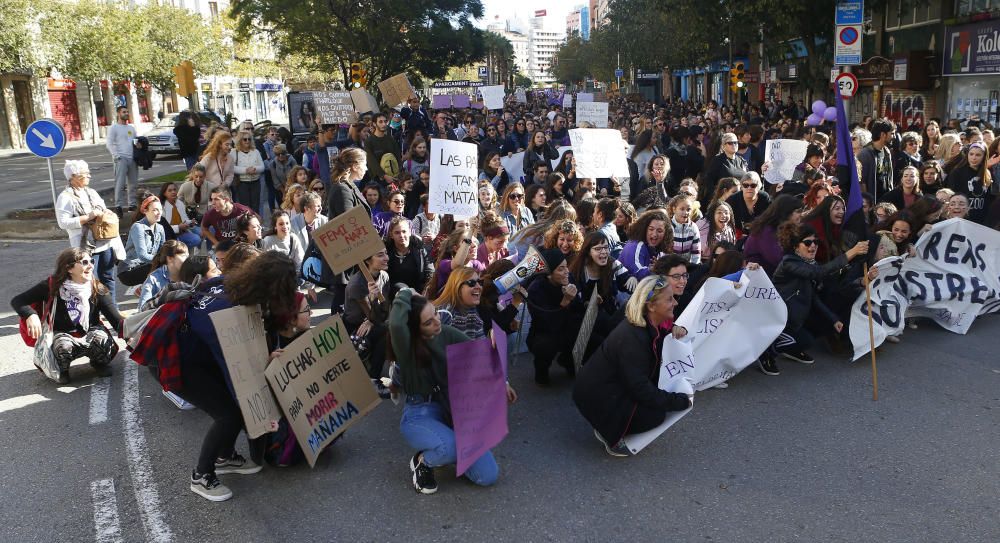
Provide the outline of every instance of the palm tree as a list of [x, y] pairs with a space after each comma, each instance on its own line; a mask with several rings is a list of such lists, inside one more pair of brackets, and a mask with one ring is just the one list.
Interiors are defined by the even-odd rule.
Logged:
[[489, 83], [501, 84], [511, 87], [513, 86], [512, 75], [512, 68], [514, 65], [514, 55], [513, 46], [507, 38], [493, 32], [486, 32], [484, 40], [486, 51], [486, 55], [485, 59], [489, 72]]

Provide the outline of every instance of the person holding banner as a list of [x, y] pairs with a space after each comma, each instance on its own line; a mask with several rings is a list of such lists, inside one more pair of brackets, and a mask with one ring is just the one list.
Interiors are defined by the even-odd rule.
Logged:
[[[400, 369], [399, 378], [406, 396], [399, 428], [407, 443], [417, 451], [409, 461], [415, 491], [424, 494], [433, 494], [438, 487], [434, 474], [434, 468], [454, 464], [457, 459], [455, 433], [451, 423], [448, 389], [446, 350], [448, 345], [469, 341], [469, 337], [456, 328], [442, 324], [434, 304], [408, 288], [401, 288], [393, 301], [388, 321], [392, 354]], [[492, 486], [499, 478], [499, 468], [492, 453], [487, 451], [463, 475], [478, 486]]]
[[185, 318], [186, 325], [179, 330], [175, 339], [177, 344], [181, 387], [177, 394], [209, 415], [213, 420], [203, 441], [196, 466], [192, 471], [190, 482], [191, 491], [211, 501], [224, 501], [232, 497], [232, 491], [220, 482], [217, 475], [230, 473], [251, 474], [260, 472], [261, 466], [235, 452], [235, 442], [244, 426], [244, 419], [235, 398], [229, 373], [216, 330], [210, 317], [212, 313], [240, 305], [260, 305], [265, 317], [265, 329], [273, 330], [273, 316], [293, 314], [297, 307], [295, 300], [297, 281], [293, 261], [284, 254], [268, 251], [233, 270], [227, 271], [225, 278], [212, 283], [195, 294], [186, 305]]
[[550, 384], [549, 368], [559, 354], [558, 363], [565, 368], [570, 377], [575, 375], [575, 366], [572, 356], [572, 350], [581, 325], [586, 306], [575, 284], [572, 283], [567, 262], [562, 252], [557, 249], [546, 249], [540, 253], [545, 264], [544, 276], [536, 279], [528, 287], [527, 301], [532, 324], [528, 333], [527, 344], [533, 356], [535, 371], [535, 382], [542, 387]]
[[540, 130], [535, 130], [532, 134], [523, 159], [523, 171], [526, 178], [531, 177], [535, 172], [537, 164], [545, 164], [551, 170], [552, 161], [559, 158], [558, 152], [548, 143], [544, 131]]
[[[641, 280], [625, 307], [625, 320], [616, 327], [582, 368], [574, 386], [573, 399], [579, 411], [594, 428], [594, 434], [610, 456], [625, 457], [632, 455], [622, 440], [625, 436], [650, 430], [661, 424], [669, 412], [680, 411], [691, 407], [691, 400], [686, 394], [666, 392], [658, 388], [662, 345], [673, 321], [676, 302], [672, 288], [666, 278], [654, 275]], [[671, 331], [676, 339], [685, 336], [687, 331], [679, 327]]]
[[611, 244], [605, 234], [599, 231], [589, 233], [585, 238], [581, 250], [570, 262], [569, 272], [583, 300], [589, 300], [596, 288], [598, 293], [598, 314], [588, 346], [587, 355], [609, 334], [620, 321], [618, 310], [620, 293], [631, 293], [639, 281], [631, 276], [622, 264], [610, 256]]
[[495, 190], [502, 191], [506, 189], [511, 180], [510, 176], [501, 163], [499, 152], [489, 152], [485, 157], [482, 168], [479, 174], [479, 182], [487, 181], [493, 186]]
[[[839, 334], [845, 326], [839, 316], [822, 301], [819, 292], [819, 285], [832, 275], [839, 273], [848, 267], [850, 261], [868, 253], [868, 241], [862, 241], [825, 263], [818, 263], [819, 237], [815, 228], [808, 224], [797, 225], [787, 221], [778, 229], [778, 239], [786, 253], [773, 276], [774, 286], [785, 301], [788, 312], [787, 325], [771, 348], [783, 357], [805, 364], [813, 364], [814, 358], [806, 352], [817, 334], [827, 335], [830, 328]], [[767, 375], [779, 375], [780, 371], [772, 356], [762, 356], [759, 360], [760, 370]], [[877, 268], [870, 268], [868, 278], [872, 281], [877, 275]]]

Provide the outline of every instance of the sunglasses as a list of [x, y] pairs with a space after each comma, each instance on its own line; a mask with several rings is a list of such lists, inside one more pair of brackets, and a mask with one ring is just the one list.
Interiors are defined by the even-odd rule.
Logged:
[[511, 200], [523, 200], [525, 196], [524, 194], [518, 193], [512, 193], [507, 197]]
[[249, 142], [253, 140], [250, 138], [241, 138], [240, 141], [245, 142]]
[[94, 263], [94, 261], [90, 259], [82, 259], [77, 261], [80, 264], [85, 267], [90, 265]]
[[738, 145], [738, 142], [734, 141], [726, 141], [728, 142], [723, 142], [723, 145]]
[[661, 276], [656, 281], [653, 287], [647, 295], [646, 300], [648, 302], [655, 296], [656, 292], [666, 287], [668, 282]]
[[484, 285], [484, 281], [481, 279], [470, 279], [461, 283], [462, 285], [467, 286], [471, 288], [478, 286], [482, 287]]
[[758, 187], [758, 185], [756, 184], [742, 184], [742, 188], [745, 189], [753, 189]]
[[805, 239], [799, 242], [807, 247], [812, 247], [813, 245], [818, 243], [816, 239]]
[[394, 199], [390, 201], [390, 203], [399, 205], [403, 205], [405, 204], [405, 200], [399, 199]]

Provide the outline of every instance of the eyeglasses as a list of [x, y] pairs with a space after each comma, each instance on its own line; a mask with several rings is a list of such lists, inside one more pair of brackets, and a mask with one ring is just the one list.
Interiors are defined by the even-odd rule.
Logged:
[[304, 309], [299, 311], [298, 314], [307, 314], [311, 313], [311, 308], [312, 307], [308, 306]]
[[816, 239], [804, 239], [799, 242], [807, 247], [810, 247], [818, 243]]
[[525, 196], [523, 193], [512, 193], [507, 197], [511, 200], [523, 200]]
[[478, 286], [483, 286], [484, 282], [482, 279], [470, 279], [461, 283], [462, 285], [467, 286], [471, 288]]
[[758, 185], [756, 184], [742, 184], [742, 188], [745, 189], [753, 189], [758, 187]]
[[656, 292], [666, 287], [668, 283], [661, 275], [656, 281], [653, 287], [647, 295], [646, 300], [648, 302], [655, 296]]
[[392, 199], [390, 203], [394, 204], [401, 205], [405, 204], [405, 200], [401, 199]]
[[684, 280], [688, 280], [690, 277], [690, 273], [684, 272], [686, 273], [672, 274], [665, 276], [668, 277], [672, 279], [677, 281]]
[[595, 246], [590, 249], [598, 253], [609, 253], [610, 251], [610, 247], [606, 245], [601, 245], [603, 246]]
[[92, 264], [94, 261], [90, 259], [83, 259], [76, 261], [80, 264], [85, 267]]

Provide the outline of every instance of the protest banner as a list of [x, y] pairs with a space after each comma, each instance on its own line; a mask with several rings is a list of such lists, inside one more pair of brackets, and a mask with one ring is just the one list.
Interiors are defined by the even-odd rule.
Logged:
[[361, 206], [356, 206], [350, 210], [329, 220], [326, 224], [313, 232], [312, 237], [327, 262], [335, 273], [340, 273], [360, 263], [365, 259], [386, 248], [366, 212]]
[[458, 109], [471, 107], [471, 99], [469, 95], [463, 94], [457, 94], [452, 96], [452, 107]]
[[563, 95], [562, 104], [563, 109], [573, 108], [573, 98], [572, 94], [567, 93]]
[[675, 326], [683, 326], [692, 344], [694, 357], [692, 362], [668, 367], [669, 372], [685, 376], [699, 392], [729, 379], [754, 362], [781, 333], [787, 323], [787, 308], [781, 296], [764, 271], [759, 269], [745, 270], [738, 283], [719, 278], [709, 278], [675, 322]]
[[557, 150], [557, 158], [551, 160], [551, 166], [553, 170], [557, 167], [562, 158], [566, 151], [572, 151], [572, 146], [560, 146]]
[[596, 128], [608, 128], [608, 103], [604, 102], [578, 102], [576, 108], [576, 122], [579, 124], [585, 122], [592, 124]]
[[805, 157], [808, 142], [800, 140], [785, 139], [767, 140], [765, 151], [765, 163], [770, 162], [769, 168], [764, 174], [765, 180], [773, 184], [789, 182], [793, 177], [796, 166], [802, 163]]
[[261, 308], [256, 306], [236, 306], [209, 314], [223, 353], [235, 397], [243, 416], [248, 436], [252, 439], [277, 430], [280, 414], [264, 374], [269, 355]]
[[357, 120], [357, 114], [355, 110], [354, 103], [350, 92], [342, 91], [316, 91], [312, 93], [313, 99], [316, 110], [316, 115], [319, 119], [321, 124], [331, 124], [352, 123]]
[[[1000, 233], [964, 219], [950, 219], [939, 223], [920, 237], [915, 245], [916, 257], [890, 257], [877, 262], [878, 276], [871, 283], [875, 347], [880, 346], [888, 335], [897, 335], [904, 330], [904, 317], [927, 317], [947, 330], [966, 335], [977, 316], [1000, 311]], [[871, 350], [866, 301], [863, 292], [852, 308], [849, 331], [856, 361]]]
[[377, 86], [382, 94], [383, 102], [392, 107], [396, 107], [407, 102], [409, 98], [416, 95], [405, 73], [401, 73], [382, 81]]
[[350, 335], [339, 315], [335, 314], [319, 325], [309, 330], [283, 349], [283, 353], [266, 367], [266, 376], [310, 466], [314, 466], [319, 453], [333, 442], [335, 438], [375, 408], [380, 400], [350, 339]]
[[477, 182], [478, 176], [478, 147], [474, 144], [435, 138], [431, 140], [431, 150], [430, 181], [428, 203], [428, 211], [439, 214], [450, 214], [457, 218], [465, 219], [477, 215], [479, 210]]
[[523, 164], [525, 153], [524, 151], [508, 156], [500, 156], [501, 164], [508, 175], [512, 180], [520, 182], [524, 180]]
[[594, 102], [594, 93], [578, 93], [576, 96], [576, 102], [578, 105], [582, 102]]
[[508, 432], [506, 389], [506, 357], [492, 346], [494, 341], [506, 351], [507, 337], [494, 323], [492, 339], [488, 337], [447, 346], [448, 396], [451, 409], [457, 452], [456, 472], [459, 477], [484, 454], [501, 442]]
[[667, 367], [692, 363], [693, 358], [691, 342], [677, 340], [668, 335], [663, 344], [663, 355], [659, 377], [658, 388], [667, 392], [682, 393], [691, 397], [692, 406], [685, 410], [674, 412], [668, 412], [664, 421], [657, 427], [649, 431], [626, 436], [623, 441], [633, 455], [638, 453], [693, 409], [694, 391], [690, 382], [683, 374], [669, 371]]
[[432, 109], [447, 109], [451, 107], [451, 95], [434, 95], [432, 98]]
[[528, 278], [545, 270], [545, 264], [540, 254], [535, 246], [529, 245], [525, 255], [514, 268], [494, 280], [494, 283], [500, 295], [505, 294]]
[[628, 165], [625, 152], [625, 144], [618, 130], [610, 129], [571, 129], [569, 133], [576, 160], [576, 172], [578, 178], [592, 178], [629, 177]]
[[517, 103], [526, 104], [527, 102], [526, 93], [524, 89], [519, 88], [515, 90], [515, 99]]
[[378, 112], [379, 108], [378, 104], [374, 97], [365, 89], [356, 89], [349, 92], [355, 107], [355, 111], [359, 114], [371, 112]]
[[503, 109], [503, 103], [505, 95], [505, 90], [503, 85], [495, 85], [491, 86], [484, 86], [478, 89], [481, 94], [482, 94], [484, 106], [488, 109]]
[[582, 365], [587, 345], [592, 334], [594, 326], [596, 322], [598, 307], [598, 288], [595, 286], [587, 306], [578, 334], [571, 352], [576, 368], [579, 369]]

